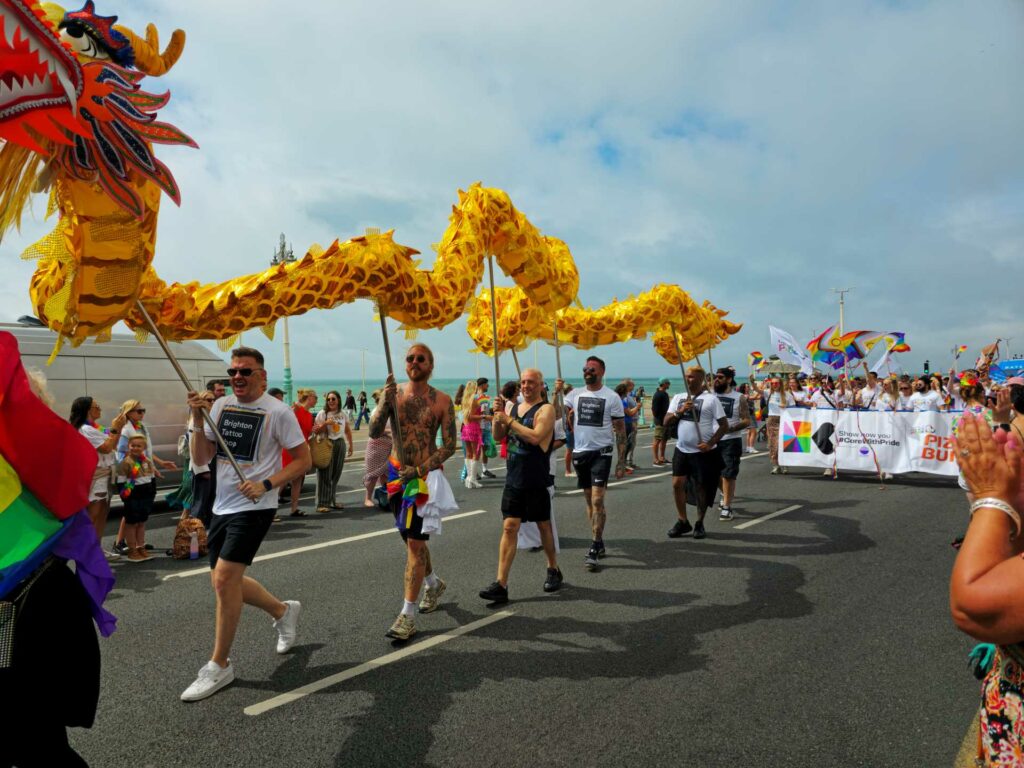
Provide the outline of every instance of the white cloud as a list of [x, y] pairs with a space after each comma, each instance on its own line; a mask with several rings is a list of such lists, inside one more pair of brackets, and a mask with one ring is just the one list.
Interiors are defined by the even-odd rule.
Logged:
[[[663, 2], [603, 6], [590, 3], [331, 3], [275, 4], [183, 1], [172, 5], [152, 2], [97, 8], [140, 31], [152, 20], [166, 39], [176, 25], [190, 32], [184, 55], [172, 73], [147, 87], [173, 92], [164, 117], [194, 136], [202, 149], [158, 148], [183, 190], [182, 207], [162, 206], [155, 268], [166, 280], [219, 280], [264, 268], [283, 230], [297, 250], [359, 234], [368, 226], [396, 229], [396, 240], [420, 249], [428, 266], [459, 188], [477, 180], [503, 188], [537, 226], [569, 243], [582, 273], [581, 300], [592, 306], [669, 280], [729, 310], [746, 329], [714, 355], [743, 367], [747, 351], [766, 347], [769, 321], [807, 338], [838, 315], [830, 286], [856, 285], [847, 305], [847, 326], [904, 330], [913, 348], [907, 368], [960, 342], [977, 347], [1014, 320], [992, 293], [1021, 279], [1022, 160], [1018, 149], [1024, 114], [1015, 81], [1024, 64], [1020, 5], [1006, 0], [981, 4], [836, 2], [798, 4]], [[293, 367], [299, 377], [350, 375], [358, 371], [363, 346], [371, 376], [384, 370], [370, 305], [360, 303], [293, 319]], [[0, 244], [0, 320], [31, 312], [26, 291], [31, 268], [16, 256], [44, 228], [34, 226]], [[436, 348], [442, 377], [475, 373], [462, 320], [424, 336]], [[632, 342], [601, 353], [623, 374], [667, 371], [649, 343]], [[264, 343], [271, 367], [280, 365], [279, 344]], [[969, 311], [944, 311], [953, 294]], [[567, 368], [583, 356], [567, 351]]]

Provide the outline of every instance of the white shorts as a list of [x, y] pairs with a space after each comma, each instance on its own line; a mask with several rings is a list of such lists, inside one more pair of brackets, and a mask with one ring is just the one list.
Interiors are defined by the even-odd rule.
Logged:
[[107, 501], [110, 497], [111, 485], [109, 472], [106, 472], [101, 475], [94, 477], [90, 489], [89, 502], [100, 501]]

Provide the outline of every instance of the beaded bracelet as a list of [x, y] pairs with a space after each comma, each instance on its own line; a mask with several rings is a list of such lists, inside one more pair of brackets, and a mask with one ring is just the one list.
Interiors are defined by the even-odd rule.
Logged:
[[1020, 516], [1013, 506], [1006, 502], [1000, 499], [992, 497], [978, 499], [971, 504], [970, 509], [971, 516], [977, 509], [984, 508], [991, 508], [999, 510], [1005, 513], [1014, 523], [1016, 531], [1015, 535], [1019, 535], [1021, 530], [1021, 520]]

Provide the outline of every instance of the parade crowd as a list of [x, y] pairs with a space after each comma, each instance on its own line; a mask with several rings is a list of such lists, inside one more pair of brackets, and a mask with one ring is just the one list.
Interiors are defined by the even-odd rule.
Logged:
[[[343, 509], [336, 494], [345, 458], [353, 455], [353, 432], [365, 421], [370, 432], [364, 457], [364, 505], [390, 510], [406, 550], [401, 607], [385, 636], [403, 642], [417, 634], [419, 617], [438, 609], [447, 587], [429, 550], [430, 535], [440, 531], [440, 519], [456, 505], [442, 467], [462, 449], [461, 482], [472, 491], [494, 476], [487, 462], [504, 459], [506, 471], [500, 506], [502, 518], [494, 580], [478, 592], [491, 605], [509, 602], [512, 565], [519, 549], [545, 552], [544, 592], [556, 592], [564, 583], [554, 512], [555, 477], [564, 473], [581, 489], [592, 538], [583, 560], [584, 571], [597, 571], [608, 550], [606, 491], [610, 481], [635, 472], [636, 437], [646, 394], [627, 378], [609, 388], [604, 360], [592, 354], [582, 368], [583, 385], [573, 387], [559, 378], [548, 384], [540, 370], [527, 368], [492, 397], [488, 378], [467, 381], [453, 398], [430, 385], [434, 355], [425, 344], [413, 344], [405, 358], [406, 383], [392, 378], [370, 396], [327, 392], [320, 410], [316, 391], [300, 388], [295, 406], [284, 404], [281, 390], [268, 389], [262, 354], [247, 346], [233, 350], [228, 376], [230, 395], [221, 381], [188, 396], [189, 418], [182, 445], [189, 462], [190, 492], [183, 518], [202, 522], [216, 601], [215, 631], [211, 656], [180, 698], [194, 702], [215, 694], [236, 678], [231, 651], [243, 604], [261, 608], [272, 618], [278, 653], [287, 653], [297, 641], [302, 603], [280, 599], [246, 573], [284, 504], [298, 517], [302, 483], [318, 452], [315, 508], [320, 514]], [[767, 439], [773, 474], [787, 471], [778, 464], [779, 416], [784, 408], [955, 411], [958, 457], [972, 518], [953, 573], [952, 606], [956, 624], [977, 639], [994, 644], [983, 650], [986, 699], [981, 711], [980, 754], [991, 756], [1024, 744], [1024, 723], [1019, 715], [1024, 675], [1024, 599], [1007, 586], [1022, 578], [1020, 449], [1024, 436], [1024, 379], [993, 383], [983, 370], [921, 376], [857, 377], [793, 374], [739, 383], [730, 366], [709, 373], [696, 364], [685, 370], [685, 390], [671, 395], [669, 378], [662, 378], [650, 399], [653, 467], [670, 466], [675, 517], [666, 536], [705, 538], [705, 516], [718, 498], [718, 519], [731, 521], [741, 458]], [[95, 446], [99, 459], [88, 506], [98, 536], [102, 539], [113, 492], [123, 499], [123, 514], [109, 559], [138, 563], [153, 557], [144, 531], [161, 471], [177, 466], [154, 454], [143, 419], [147, 409], [137, 400], [126, 401], [105, 429], [99, 404], [84, 396], [73, 403], [69, 421]], [[210, 421], [239, 435], [232, 448], [247, 477], [241, 484], [217, 446]], [[565, 446], [564, 465], [555, 455]]]

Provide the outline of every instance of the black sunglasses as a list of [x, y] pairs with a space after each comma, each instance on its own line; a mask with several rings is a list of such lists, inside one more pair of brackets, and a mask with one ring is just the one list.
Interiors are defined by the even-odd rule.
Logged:
[[409, 355], [405, 358], [407, 363], [411, 363], [415, 362], [418, 363], [423, 363], [427, 360], [426, 356], [422, 355]]
[[256, 371], [262, 369], [242, 368], [228, 368], [226, 371], [228, 377], [240, 376], [245, 377], [249, 377]]
[[146, 409], [144, 408], [136, 408], [132, 410], [134, 411], [143, 414], [146, 413]]
[[598, 369], [594, 367], [587, 367], [583, 368], [583, 373], [586, 374], [594, 374], [598, 373]]

